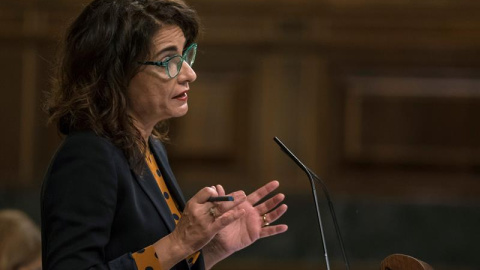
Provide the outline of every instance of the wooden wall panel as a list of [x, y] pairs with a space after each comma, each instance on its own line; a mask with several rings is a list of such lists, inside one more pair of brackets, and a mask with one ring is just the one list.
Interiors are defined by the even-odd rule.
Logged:
[[[480, 6], [469, 1], [432, 1], [416, 3], [406, 1], [380, 2], [375, 0], [351, 1], [242, 1], [232, 2], [206, 0], [192, 3], [203, 19], [205, 32], [202, 36], [196, 69], [199, 79], [192, 85], [190, 114], [186, 118], [172, 120], [172, 159], [182, 162], [180, 176], [185, 179], [200, 175], [204, 184], [211, 179], [226, 180], [233, 185], [242, 181], [249, 187], [271, 178], [298, 179], [303, 175], [278, 149], [271, 139], [277, 135], [310, 166], [334, 184], [334, 192], [363, 195], [361, 189], [344, 190], [343, 186], [353, 181], [347, 175], [353, 174], [360, 184], [371, 174], [357, 171], [354, 164], [383, 163], [389, 159], [383, 154], [373, 154], [382, 140], [395, 140], [399, 150], [389, 147], [391, 163], [418, 163], [421, 156], [410, 148], [412, 142], [396, 133], [389, 133], [380, 112], [390, 109], [400, 111], [404, 107], [393, 108], [389, 103], [398, 101], [409, 104], [407, 99], [394, 99], [384, 94], [385, 87], [376, 85], [377, 95], [366, 95], [364, 80], [350, 80], [360, 73], [363, 77], [371, 68], [392, 70], [387, 76], [397, 77], [399, 86], [409, 79], [410, 69], [444, 69], [444, 77], [450, 81], [458, 77], [458, 67], [476, 71], [480, 66], [480, 58], [476, 52], [479, 44], [480, 22], [477, 15]], [[15, 101], [7, 106], [20, 108], [18, 114], [13, 112], [12, 117], [22, 118], [16, 129], [26, 131], [16, 138], [18, 147], [10, 150], [18, 157], [6, 160], [8, 164], [16, 164], [21, 158], [28, 168], [20, 172], [19, 167], [7, 167], [20, 178], [38, 179], [58, 141], [54, 129], [38, 125], [45, 120], [39, 106], [34, 106], [48, 87], [50, 61], [59, 38], [67, 25], [87, 1], [52, 1], [5, 1], [0, 4], [0, 41], [8, 48], [14, 47], [21, 61], [10, 66], [5, 61], [0, 68], [14, 73], [12, 87], [19, 91]], [[470, 129], [460, 130], [464, 99], [456, 97], [459, 102], [444, 98], [455, 117], [449, 122], [432, 124], [433, 118], [420, 118], [416, 120], [430, 122], [416, 131], [432, 139], [437, 128], [457, 129], [455, 137], [449, 137], [454, 152], [449, 152], [447, 160], [440, 161], [431, 151], [422, 159], [433, 164], [460, 164], [464, 167], [455, 173], [468, 175], [467, 179], [475, 179], [475, 175], [468, 173], [467, 167], [476, 166], [477, 153], [461, 150], [460, 157], [454, 158], [457, 149], [475, 148], [478, 142], [475, 138], [474, 118], [477, 101], [468, 101], [468, 117], [465, 123]], [[418, 110], [439, 113], [440, 104]], [[434, 169], [422, 168], [421, 173], [409, 172], [420, 178], [423, 173], [432, 174]], [[364, 93], [351, 101], [352, 88]], [[401, 167], [388, 173], [398, 176], [405, 172]], [[296, 181], [286, 182], [287, 188], [297, 189]], [[404, 128], [415, 128], [416, 122], [404, 123]], [[362, 114], [353, 114], [349, 111], [357, 106]], [[384, 167], [374, 166], [369, 169], [378, 173]], [[10, 52], [1, 52], [6, 59], [11, 60]], [[432, 89], [428, 84], [417, 90]], [[39, 180], [24, 180], [35, 185]], [[425, 187], [430, 186], [429, 181], [424, 179]], [[453, 173], [446, 178], [458, 178]], [[476, 180], [466, 180], [468, 185]], [[372, 83], [379, 83], [375, 76]], [[476, 75], [468, 77], [476, 80]]]
[[478, 68], [474, 66], [470, 68], [446, 68], [424, 55], [422, 59], [425, 66], [420, 68], [415, 64], [419, 59], [403, 59], [402, 63], [376, 66], [369, 62], [356, 62], [354, 68], [336, 69], [336, 80], [335, 109], [332, 113], [341, 124], [335, 127], [338, 138], [332, 141], [340, 152], [333, 159], [334, 168], [329, 176], [333, 190], [349, 196], [367, 196], [393, 200], [442, 202], [451, 201], [470, 203], [477, 200], [480, 184], [476, 168], [478, 168], [478, 127], [476, 119], [480, 113], [477, 108], [478, 104]]
[[23, 49], [22, 56], [22, 74], [21, 83], [22, 87], [20, 105], [19, 107], [21, 111], [20, 118], [20, 139], [19, 148], [20, 156], [19, 165], [20, 163], [19, 178], [24, 185], [32, 181], [34, 166], [34, 125], [36, 118], [36, 105], [38, 104], [36, 87], [38, 82], [37, 79], [38, 73], [37, 66], [37, 49], [33, 46], [27, 46]]
[[0, 44], [0, 63], [3, 63], [0, 69], [0, 87], [2, 95], [0, 99], [0, 106], [1, 110], [0, 117], [0, 125], [3, 127], [2, 136], [0, 140], [0, 148], [3, 152], [0, 156], [0, 183], [0, 187], [11, 186], [18, 178], [21, 167], [20, 136], [22, 120], [21, 116], [22, 110], [21, 106], [22, 90], [22, 76], [23, 72], [22, 67], [22, 51], [6, 44]]
[[34, 164], [32, 176], [32, 187], [39, 187], [51, 159], [61, 140], [61, 138], [55, 126], [47, 125], [47, 115], [43, 108], [45, 99], [46, 92], [50, 90], [55, 52], [58, 42], [52, 41], [50, 42], [45, 42], [38, 45], [37, 55], [35, 54], [37, 66], [37, 80], [35, 92], [35, 103], [34, 110], [35, 118], [32, 127], [33, 137], [31, 138], [34, 144], [34, 154], [33, 156]]
[[242, 78], [237, 74], [230, 74], [227, 72], [218, 72], [213, 74], [204, 73], [199, 81], [192, 84], [189, 94], [189, 112], [184, 118], [176, 120], [174, 126], [175, 140], [180, 142], [175, 148], [175, 155], [178, 155], [180, 159], [198, 159], [202, 160], [211, 159], [220, 161], [223, 160], [235, 160], [237, 152], [236, 150], [237, 134], [242, 133], [242, 127], [239, 121], [237, 112], [244, 109], [245, 104], [242, 104], [238, 98], [238, 92], [244, 90], [240, 88]]
[[476, 78], [467, 79], [453, 78], [435, 78], [379, 77], [351, 77], [349, 84], [351, 88], [347, 89], [346, 103], [345, 154], [347, 158], [360, 162], [436, 165], [441, 166], [464, 166], [471, 167], [479, 165], [480, 157], [480, 128], [478, 124], [478, 117], [480, 113], [480, 81]]
[[42, 108], [44, 94], [50, 86], [51, 72], [59, 37], [65, 26], [66, 19], [77, 6], [67, 8], [60, 12], [65, 5], [55, 5], [50, 9], [52, 3], [40, 3], [36, 1], [3, 1], [0, 5], [0, 43], [2, 60], [0, 66], [2, 81], [1, 101], [5, 103], [1, 124], [8, 128], [9, 132], [2, 132], [0, 140], [6, 145], [1, 147], [2, 153], [2, 171], [0, 179], [0, 186], [6, 186], [14, 188], [38, 188], [45, 172], [46, 166], [58, 144], [59, 140], [51, 128], [46, 128], [46, 118]]
[[252, 102], [252, 135], [257, 151], [255, 158], [256, 169], [259, 178], [265, 181], [273, 178], [283, 180], [282, 184], [293, 193], [308, 187], [308, 181], [298, 183], [297, 179], [304, 179], [304, 174], [280, 149], [273, 141], [273, 137], [277, 136], [293, 151], [308, 164], [318, 164], [322, 151], [318, 151], [320, 142], [319, 137], [318, 121], [316, 117], [312, 117], [320, 114], [325, 111], [323, 107], [317, 106], [323, 102], [318, 99], [325, 94], [320, 87], [322, 81], [316, 76], [321, 69], [321, 60], [314, 55], [306, 55], [300, 59], [293, 54], [270, 54], [262, 60], [258, 74], [258, 83], [256, 87], [260, 92], [258, 97]]

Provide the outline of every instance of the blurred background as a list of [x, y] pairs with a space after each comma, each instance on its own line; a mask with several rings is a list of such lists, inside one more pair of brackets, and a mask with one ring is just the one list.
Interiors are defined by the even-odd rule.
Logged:
[[[198, 78], [191, 88], [189, 115], [171, 121], [171, 142], [168, 146], [172, 167], [187, 197], [204, 186], [220, 183], [228, 190], [244, 189], [247, 193], [271, 179], [281, 180], [280, 192], [286, 193], [289, 210], [280, 222], [289, 224], [289, 232], [276, 237], [262, 240], [219, 264], [215, 269], [325, 269], [323, 251], [309, 182], [306, 176], [278, 147], [272, 140], [276, 135], [308, 166], [322, 178], [330, 190], [352, 270], [377, 269], [384, 258], [393, 253], [408, 254], [427, 262], [436, 269], [479, 269], [480, 259], [480, 128], [478, 121], [480, 112], [480, 2], [468, 0], [382, 1], [376, 0], [190, 0], [189, 4], [199, 12], [204, 28], [195, 65]], [[89, 1], [83, 0], [0, 0], [0, 184], [0, 208], [15, 208], [25, 211], [39, 224], [39, 195], [42, 179], [49, 161], [61, 139], [55, 129], [46, 125], [46, 118], [41, 109], [44, 92], [48, 90], [54, 56], [65, 28]], [[318, 186], [321, 211], [326, 229], [326, 241], [333, 269], [343, 269], [342, 258], [324, 196]]]

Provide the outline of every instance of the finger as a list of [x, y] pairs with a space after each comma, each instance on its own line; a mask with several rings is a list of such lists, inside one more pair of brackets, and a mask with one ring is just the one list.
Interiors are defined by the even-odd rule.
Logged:
[[[233, 192], [227, 195], [234, 197], [233, 198], [235, 199], [233, 201], [238, 203], [233, 204], [236, 205], [240, 203], [238, 202], [243, 202], [246, 197], [245, 192], [243, 191], [236, 191], [238, 192]], [[216, 189], [218, 193], [219, 196], [225, 196], [226, 194], [226, 193], [222, 185], [216, 185]], [[219, 202], [218, 204], [226, 205], [230, 204], [227, 202]], [[230, 205], [232, 205], [231, 203]]]
[[264, 214], [269, 212], [285, 199], [285, 195], [283, 194], [277, 194], [275, 196], [260, 204], [255, 207], [257, 210], [259, 214]]
[[212, 197], [213, 196], [218, 196], [218, 194], [215, 188], [216, 187], [204, 187], [192, 197], [190, 201], [200, 204], [207, 202], [208, 198]]
[[270, 224], [274, 222], [280, 218], [284, 214], [285, 214], [288, 208], [286, 204], [282, 204], [282, 205], [267, 214], [266, 215], [266, 222], [270, 223]]
[[271, 236], [282, 233], [288, 230], [288, 226], [284, 224], [279, 224], [281, 225], [267, 226], [262, 228], [260, 232], [260, 238], [263, 238]]
[[274, 180], [261, 187], [255, 191], [248, 195], [247, 200], [253, 205], [254, 205], [274, 190], [279, 187], [279, 182], [275, 180]]
[[225, 213], [217, 218], [212, 225], [212, 230], [214, 231], [218, 231], [222, 229], [238, 219], [245, 215], [245, 211], [244, 209], [240, 209], [238, 210], [231, 210]]
[[225, 196], [225, 191], [222, 185], [216, 185], [216, 189], [218, 193], [219, 196]]
[[244, 191], [235, 191], [237, 192], [230, 193], [229, 196], [231, 196], [235, 199], [233, 201], [217, 202], [214, 203], [215, 207], [217, 208], [219, 212], [224, 213], [232, 209], [245, 201], [247, 197]]

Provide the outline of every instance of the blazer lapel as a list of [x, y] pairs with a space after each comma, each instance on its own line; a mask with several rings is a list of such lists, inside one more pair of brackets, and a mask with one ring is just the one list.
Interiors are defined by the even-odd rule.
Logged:
[[156, 160], [165, 182], [170, 191], [175, 199], [178, 205], [180, 213], [184, 209], [185, 205], [185, 199], [177, 182], [169, 164], [167, 154], [165, 149], [162, 143], [155, 139], [150, 139], [151, 148], [154, 156]]
[[147, 195], [153, 204], [164, 221], [167, 227], [171, 231], [173, 231], [175, 227], [175, 224], [170, 210], [162, 194], [154, 177], [147, 164], [145, 164], [144, 169], [141, 175], [134, 173], [140, 185], [143, 190]]

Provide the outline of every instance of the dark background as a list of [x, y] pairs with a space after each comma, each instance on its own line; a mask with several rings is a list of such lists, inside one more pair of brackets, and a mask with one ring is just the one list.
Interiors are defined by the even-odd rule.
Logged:
[[[271, 179], [281, 180], [280, 192], [285, 193], [289, 210], [281, 221], [289, 225], [288, 233], [269, 239], [263, 239], [219, 264], [215, 269], [326, 269], [309, 183], [303, 172], [282, 153], [272, 139], [276, 135], [325, 181], [330, 190], [352, 269], [378, 269], [381, 260], [390, 254], [403, 253], [422, 259], [437, 269], [479, 269], [480, 215], [480, 146], [478, 118], [480, 109], [480, 2], [460, 0], [427, 1], [329, 0], [293, 1], [253, 0], [231, 1], [198, 0], [188, 2], [200, 13], [204, 26], [195, 67], [198, 77], [190, 93], [190, 110], [187, 116], [171, 121], [171, 142], [168, 147], [173, 168], [186, 194], [190, 196], [204, 186], [221, 183], [229, 190], [242, 189], [249, 192]], [[56, 131], [45, 124], [46, 120], [41, 108], [43, 92], [48, 90], [54, 53], [65, 28], [87, 2], [70, 0], [1, 0], [0, 5], [0, 170], [0, 208], [17, 208], [23, 210], [39, 223], [39, 190], [46, 167], [60, 140]], [[321, 211], [327, 231], [326, 238], [333, 269], [342, 269], [341, 255], [333, 230], [324, 195], [320, 193]]]

